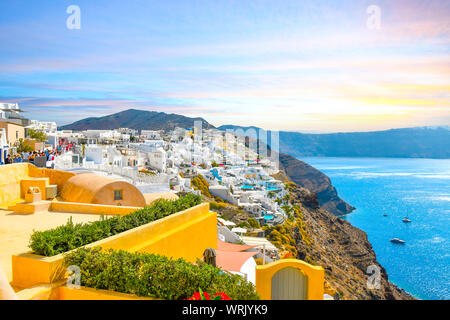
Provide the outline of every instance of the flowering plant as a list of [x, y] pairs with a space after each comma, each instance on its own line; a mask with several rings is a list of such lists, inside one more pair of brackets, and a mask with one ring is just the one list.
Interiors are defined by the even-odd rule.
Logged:
[[211, 299], [211, 298], [207, 292], [203, 292], [200, 288], [199, 291], [200, 292], [195, 292], [193, 296], [190, 298], [185, 300], [232, 300], [224, 293], [218, 293]]

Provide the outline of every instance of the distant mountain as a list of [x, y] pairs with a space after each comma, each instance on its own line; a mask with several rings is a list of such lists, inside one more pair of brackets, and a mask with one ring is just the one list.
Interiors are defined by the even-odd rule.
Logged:
[[130, 109], [125, 111], [102, 117], [94, 117], [83, 119], [67, 125], [60, 127], [61, 130], [74, 130], [79, 131], [91, 129], [100, 130], [105, 130], [121, 128], [129, 128], [137, 130], [172, 130], [177, 127], [185, 128], [194, 127], [194, 121], [202, 121], [202, 126], [206, 129], [215, 127], [202, 118], [192, 118], [175, 114], [168, 114], [163, 112], [147, 111]]
[[[393, 129], [384, 131], [318, 134], [307, 134], [295, 132], [280, 131], [279, 136], [280, 140], [279, 144], [280, 152], [289, 154], [295, 157], [324, 156], [325, 157], [391, 157], [414, 158], [438, 158], [445, 159], [450, 158], [450, 127], [415, 127], [417, 128]], [[221, 130], [234, 129], [232, 130], [241, 129], [245, 131], [252, 129], [256, 131], [260, 129], [256, 127], [244, 127], [229, 125], [218, 127]]]

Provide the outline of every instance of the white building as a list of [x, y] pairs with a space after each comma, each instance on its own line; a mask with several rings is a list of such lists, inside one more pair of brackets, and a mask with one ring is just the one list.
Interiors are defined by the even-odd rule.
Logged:
[[48, 135], [49, 134], [55, 134], [57, 131], [57, 126], [56, 122], [43, 122], [36, 120], [30, 120], [31, 124], [25, 128], [30, 129], [31, 129], [39, 131], [42, 131]]
[[141, 132], [140, 136], [143, 138], [149, 139], [152, 140], [160, 140], [161, 138], [161, 136], [160, 131], [150, 130], [141, 130]]

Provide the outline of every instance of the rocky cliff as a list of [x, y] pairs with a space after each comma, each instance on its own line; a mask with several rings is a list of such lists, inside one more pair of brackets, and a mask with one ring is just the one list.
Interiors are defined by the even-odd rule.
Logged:
[[304, 162], [297, 159], [289, 155], [280, 153], [279, 155], [280, 169], [284, 171], [290, 179], [298, 185], [311, 191], [317, 195], [317, 200], [322, 208], [338, 216], [349, 213], [356, 209], [344, 201], [339, 197], [335, 188], [332, 184], [330, 179], [325, 174]]
[[[385, 269], [377, 262], [375, 254], [365, 232], [353, 226], [348, 222], [334, 215], [319, 207], [319, 202], [316, 194], [298, 185], [290, 183], [290, 203], [295, 209], [291, 218], [284, 226], [280, 226], [267, 230], [269, 239], [275, 239], [271, 234], [275, 230], [290, 241], [289, 245], [294, 245], [296, 258], [301, 259], [313, 264], [322, 266], [325, 270], [326, 286], [330, 289], [330, 293], [336, 291], [341, 299], [414, 299], [413, 297], [389, 281]], [[369, 266], [379, 270], [380, 280], [380, 289], [370, 289], [366, 283], [371, 274], [366, 273]], [[289, 178], [281, 171], [275, 178], [288, 182]]]

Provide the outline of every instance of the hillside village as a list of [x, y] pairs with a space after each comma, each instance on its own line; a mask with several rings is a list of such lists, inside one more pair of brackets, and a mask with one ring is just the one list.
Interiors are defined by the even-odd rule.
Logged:
[[[221, 131], [214, 128], [202, 129], [202, 124], [196, 121], [191, 128], [176, 127], [172, 130], [138, 130], [127, 128], [120, 128], [108, 130], [57, 130], [56, 123], [28, 120], [21, 116], [18, 105], [5, 104], [0, 122], [2, 163], [8, 154], [18, 154], [19, 162], [29, 162], [38, 168], [54, 170], [65, 177], [63, 181], [50, 175], [50, 179], [56, 179], [57, 186], [44, 186], [46, 196], [42, 195], [43, 200], [53, 199], [46, 195], [53, 194], [54, 199], [43, 204], [17, 200], [12, 203], [5, 200], [4, 206], [16, 213], [31, 206], [34, 213], [42, 205], [49, 210], [55, 208], [77, 207], [64, 212], [99, 212], [107, 207], [98, 207], [93, 197], [87, 201], [85, 195], [94, 193], [95, 182], [106, 186], [121, 182], [129, 185], [128, 189], [141, 198], [134, 207], [151, 204], [157, 199], [178, 199], [190, 194], [200, 196], [217, 215], [217, 243], [210, 247], [217, 247], [217, 265], [232, 274], [240, 275], [258, 288], [265, 298], [271, 295], [266, 286], [268, 280], [258, 280], [258, 266], [267, 267], [274, 263], [290, 263], [296, 269], [300, 263], [303, 273], [311, 268], [311, 293], [298, 292], [298, 296], [328, 299], [351, 298], [362, 298], [373, 295], [365, 286], [365, 266], [353, 265], [351, 275], [361, 283], [357, 286], [349, 284], [340, 268], [347, 268], [353, 257], [347, 258], [348, 250], [342, 251], [342, 257], [335, 261], [328, 258], [346, 247], [334, 247], [320, 229], [338, 222], [333, 214], [320, 210], [317, 195], [292, 183], [280, 169], [276, 153], [264, 154], [265, 150], [253, 141], [230, 131]], [[368, 262], [377, 263], [366, 237], [357, 229], [347, 224], [345, 233], [354, 233], [356, 229], [357, 241], [362, 243], [362, 256], [367, 256]], [[388, 282], [384, 273], [383, 291], [376, 294], [377, 298], [402, 298], [403, 292]], [[114, 198], [109, 203], [114, 205], [106, 208], [112, 212], [124, 209], [127, 214], [133, 207], [120, 207], [125, 200], [125, 191], [114, 191]], [[33, 140], [29, 135], [30, 131], [43, 133], [45, 139]], [[24, 140], [32, 150], [20, 153]], [[24, 159], [27, 153], [36, 153], [33, 161]], [[82, 207], [79, 202], [93, 203], [94, 207]], [[15, 183], [23, 189], [24, 182], [17, 179]], [[320, 267], [325, 267], [325, 283], [320, 278], [324, 270]], [[48, 179], [40, 176], [32, 179], [31, 186], [36, 179]], [[35, 177], [31, 172], [25, 175]], [[318, 218], [310, 220], [314, 214]]]

